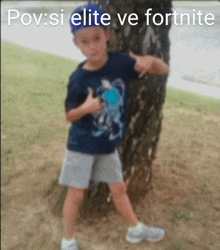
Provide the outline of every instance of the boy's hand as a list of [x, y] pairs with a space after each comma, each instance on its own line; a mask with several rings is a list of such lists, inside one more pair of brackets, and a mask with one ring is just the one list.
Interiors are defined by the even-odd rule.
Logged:
[[88, 88], [88, 92], [89, 92], [87, 97], [84, 103], [83, 104], [83, 108], [86, 109], [87, 113], [94, 113], [100, 111], [102, 109], [103, 105], [102, 101], [97, 97], [95, 99], [93, 96], [93, 90], [92, 88]]
[[138, 72], [140, 73], [139, 76], [140, 77], [144, 76], [146, 73], [156, 75], [164, 75], [168, 73], [169, 72], [169, 68], [167, 64], [160, 59], [157, 58], [153, 56], [142, 56], [136, 55], [132, 52], [129, 53], [130, 57], [131, 57], [136, 60], [136, 63], [134, 69]]

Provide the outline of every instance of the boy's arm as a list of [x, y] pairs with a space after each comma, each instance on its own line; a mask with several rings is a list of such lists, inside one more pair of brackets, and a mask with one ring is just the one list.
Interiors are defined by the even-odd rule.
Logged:
[[70, 111], [66, 112], [66, 119], [67, 121], [72, 123], [73, 122], [79, 120], [84, 116], [87, 114], [87, 110], [85, 109], [83, 104], [79, 106], [79, 107], [71, 109]]
[[97, 112], [102, 108], [102, 104], [101, 100], [97, 97], [98, 98], [93, 98], [93, 91], [90, 87], [88, 90], [89, 92], [87, 97], [83, 104], [82, 103], [79, 107], [75, 108], [72, 109], [67, 112], [66, 113], [66, 120], [72, 123], [73, 122], [79, 120], [84, 116], [91, 113]]
[[129, 53], [130, 57], [131, 57], [136, 60], [136, 62], [134, 68], [138, 73], [139, 71], [139, 77], [141, 77], [145, 75], [145, 74], [160, 75], [165, 75], [169, 73], [169, 66], [162, 60], [153, 56], [147, 56], [149, 55], [143, 56], [136, 55], [131, 52]]

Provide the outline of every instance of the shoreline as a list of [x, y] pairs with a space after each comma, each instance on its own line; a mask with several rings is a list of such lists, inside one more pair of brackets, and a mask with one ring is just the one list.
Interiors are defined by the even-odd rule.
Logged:
[[[171, 73], [168, 77], [167, 83], [167, 87], [170, 87], [175, 88], [181, 90], [188, 91], [200, 95], [213, 98], [218, 99], [220, 100], [220, 87], [217, 87], [210, 85], [200, 83], [192, 82], [187, 80], [183, 80], [180, 75], [176, 75]], [[78, 49], [75, 48], [75, 52], [72, 42], [70, 45], [72, 48], [72, 53], [66, 52], [66, 47], [64, 52], [61, 51], [63, 50], [57, 51], [56, 45], [54, 49], [54, 47], [48, 47], [48, 50], [42, 49], [36, 47], [34, 48], [31, 46], [26, 46], [22, 44], [12, 42], [12, 41], [6, 39], [2, 39], [2, 41], [9, 42], [22, 47], [50, 54], [73, 60], [74, 61], [80, 62], [84, 60], [85, 60], [85, 58]]]
[[[171, 70], [168, 78], [167, 85], [181, 90], [185, 90], [200, 95], [220, 99], [219, 70], [217, 66], [220, 55], [217, 46], [218, 40], [216, 36], [217, 25], [211, 28], [203, 27], [191, 27], [191, 29], [184, 27], [179, 28], [173, 24], [170, 34], [170, 60], [169, 64]], [[73, 44], [72, 37], [69, 26], [63, 26], [57, 25], [50, 28], [42, 23], [38, 26], [32, 23], [27, 26], [20, 25], [20, 22], [15, 22], [10, 26], [6, 24], [4, 18], [6, 18], [5, 11], [12, 7], [27, 10], [31, 8], [40, 8], [41, 12], [45, 8], [56, 8], [67, 7], [79, 4], [79, 2], [71, 3], [62, 2], [54, 4], [54, 2], [24, 2], [26, 1], [19, 2], [15, 1], [13, 4], [2, 5], [1, 14], [1, 27], [2, 41], [10, 42], [20, 46], [66, 58], [80, 62], [86, 59], [77, 47]], [[191, 2], [184, 2], [174, 1], [173, 4], [174, 9], [181, 5], [185, 10]], [[208, 1], [201, 5], [197, 4], [196, 6], [220, 6], [219, 2], [215, 1], [212, 2]], [[192, 40], [201, 36], [203, 39]], [[68, 17], [64, 15], [65, 20]], [[4, 0], [1, 4], [6, 2]]]

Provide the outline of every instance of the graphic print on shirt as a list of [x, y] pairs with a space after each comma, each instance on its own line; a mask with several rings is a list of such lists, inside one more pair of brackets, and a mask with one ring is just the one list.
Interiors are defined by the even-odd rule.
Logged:
[[123, 133], [123, 128], [124, 124], [121, 120], [121, 117], [124, 112], [124, 107], [123, 103], [125, 92], [125, 85], [122, 79], [118, 78], [112, 82], [112, 85], [109, 80], [103, 79], [102, 84], [96, 91], [96, 95], [103, 101], [103, 107], [101, 111], [92, 114], [94, 118], [93, 124], [96, 129], [91, 132], [93, 136], [97, 137], [107, 132], [109, 135], [109, 140], [114, 140], [119, 137], [122, 137]]

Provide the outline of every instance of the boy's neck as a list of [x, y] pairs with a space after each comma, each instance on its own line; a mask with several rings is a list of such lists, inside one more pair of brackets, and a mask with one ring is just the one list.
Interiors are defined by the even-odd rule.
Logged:
[[97, 61], [87, 60], [83, 66], [84, 69], [89, 70], [98, 70], [102, 68], [106, 63], [108, 59], [108, 54], [106, 53], [103, 57], [103, 58]]

